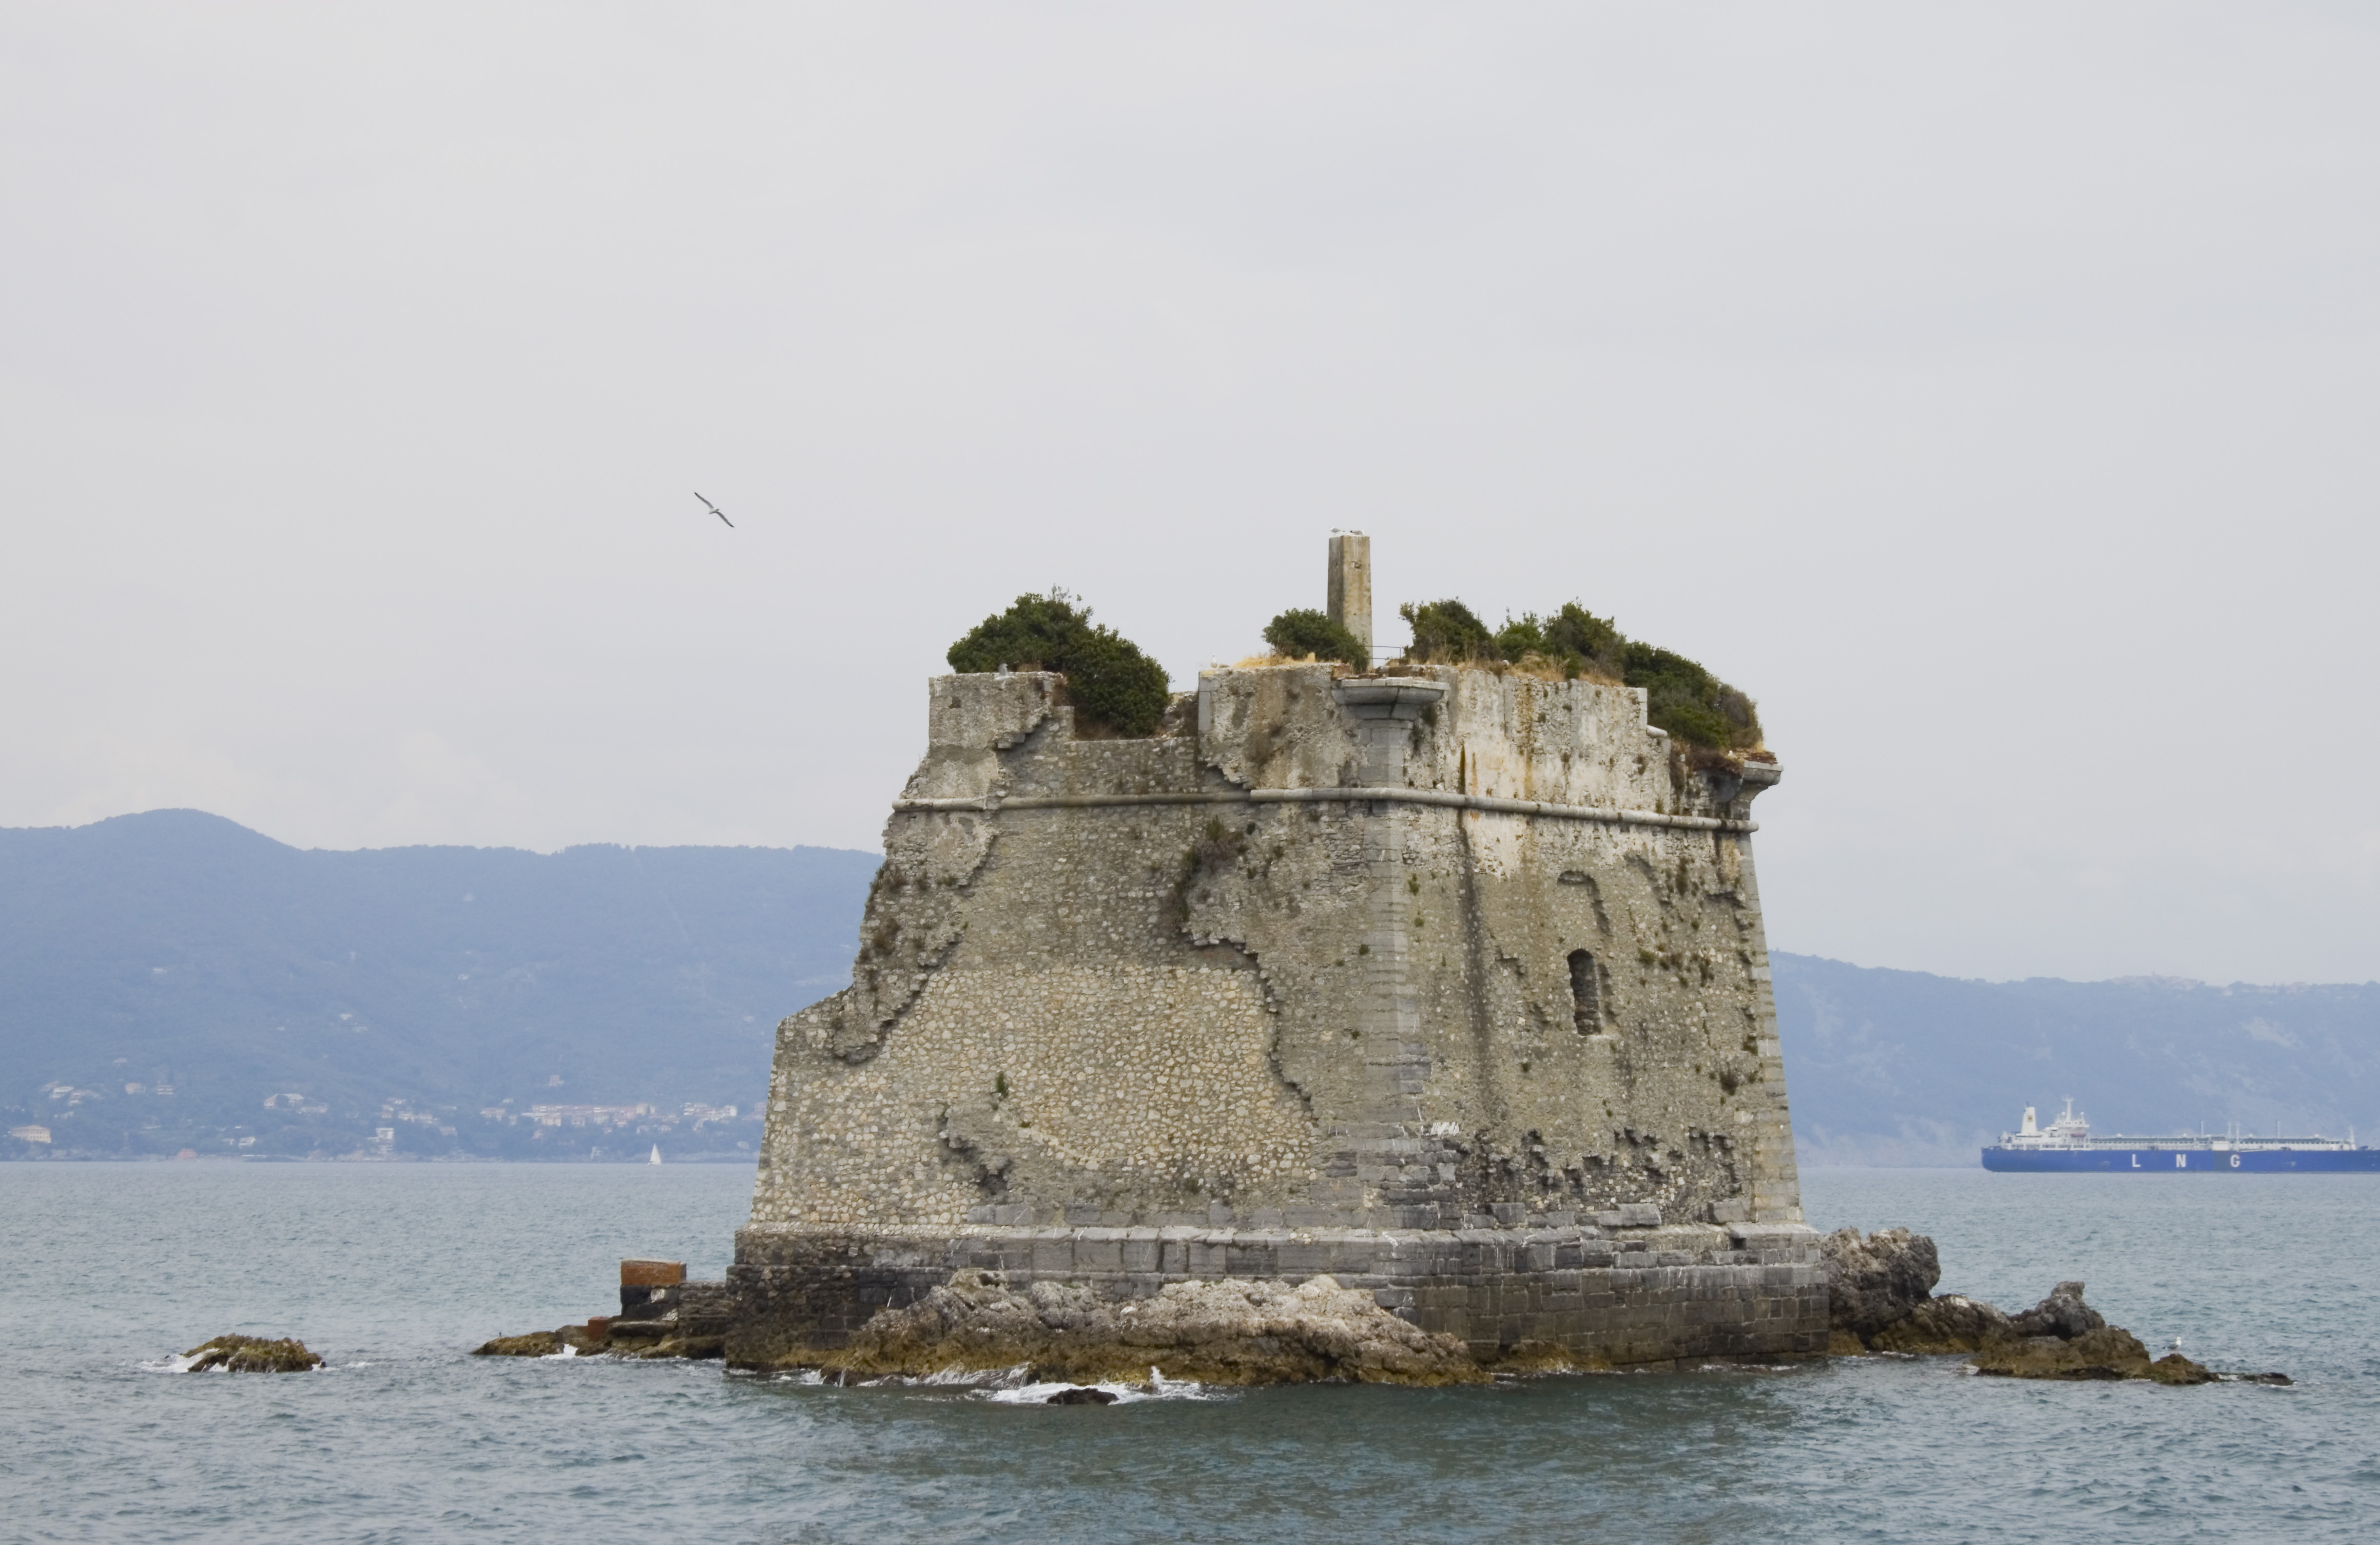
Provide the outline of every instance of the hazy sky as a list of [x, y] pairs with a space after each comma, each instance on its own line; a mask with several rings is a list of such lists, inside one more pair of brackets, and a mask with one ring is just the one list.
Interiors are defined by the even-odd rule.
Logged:
[[1188, 684], [1288, 604], [1320, 605], [1328, 530], [1370, 531], [1386, 638], [1397, 601], [1458, 595], [1489, 618], [1575, 598], [1751, 690], [1787, 775], [1759, 804], [1762, 883], [1777, 947], [1961, 975], [2360, 980], [2380, 975], [2380, 821], [2362, 783], [2380, 748], [2371, 611], [2380, 468], [2380, 10], [2343, 5], [1613, 6], [86, 6], [18, 3], [0, 10], [0, 825], [68, 824], [161, 806], [205, 808], [299, 845], [808, 843], [869, 848], [923, 741], [924, 680], [958, 633], [1024, 590], [1066, 585]]

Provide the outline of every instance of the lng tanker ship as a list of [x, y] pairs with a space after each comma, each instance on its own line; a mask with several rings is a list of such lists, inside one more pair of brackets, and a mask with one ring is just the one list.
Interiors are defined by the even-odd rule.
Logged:
[[2037, 1125], [2034, 1107], [2025, 1107], [2020, 1131], [2004, 1134], [1998, 1145], [1982, 1149], [1982, 1167], [1996, 1172], [2052, 1173], [2085, 1172], [2193, 1173], [2354, 1172], [2380, 1174], [2380, 1150], [2356, 1146], [2350, 1130], [2350, 1138], [2256, 1137], [2231, 1131], [2223, 1136], [2192, 1135], [2148, 1137], [2093, 1136], [2083, 1116], [2074, 1112], [2070, 1097], [2062, 1113], [2045, 1127]]

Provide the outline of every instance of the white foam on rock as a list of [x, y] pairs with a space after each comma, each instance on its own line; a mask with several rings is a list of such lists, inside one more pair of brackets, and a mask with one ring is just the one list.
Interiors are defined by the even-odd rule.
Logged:
[[1193, 1381], [1160, 1380], [1151, 1384], [1131, 1384], [1105, 1382], [1086, 1386], [1066, 1382], [1038, 1382], [1008, 1387], [980, 1389], [974, 1392], [975, 1397], [1003, 1405], [1047, 1405], [1050, 1397], [1071, 1389], [1091, 1388], [1114, 1396], [1116, 1405], [1160, 1400], [1204, 1400], [1222, 1398], [1222, 1394]]

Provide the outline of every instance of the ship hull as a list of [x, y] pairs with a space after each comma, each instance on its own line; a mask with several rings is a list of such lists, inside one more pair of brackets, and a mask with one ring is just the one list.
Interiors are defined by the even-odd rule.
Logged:
[[2022, 1150], [1995, 1146], [1982, 1149], [1982, 1165], [1988, 1171], [2010, 1173], [2264, 1174], [2276, 1173], [2380, 1173], [2380, 1149], [2219, 1150], [2146, 1148]]

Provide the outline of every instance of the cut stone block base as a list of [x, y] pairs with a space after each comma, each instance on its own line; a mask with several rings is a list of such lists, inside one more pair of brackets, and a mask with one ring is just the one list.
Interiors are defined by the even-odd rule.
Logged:
[[1828, 1345], [1828, 1294], [1815, 1232], [1798, 1223], [1392, 1231], [1389, 1230], [1048, 1227], [905, 1231], [759, 1225], [741, 1230], [726, 1284], [735, 1305], [725, 1354], [738, 1367], [779, 1367], [840, 1349], [880, 1309], [907, 1307], [962, 1270], [1001, 1272], [1015, 1290], [1041, 1281], [1082, 1286], [1116, 1300], [1156, 1296], [1170, 1283], [1330, 1276], [1425, 1331], [1455, 1336], [1484, 1367], [1518, 1359], [1544, 1366], [1636, 1368], [1823, 1357]]

